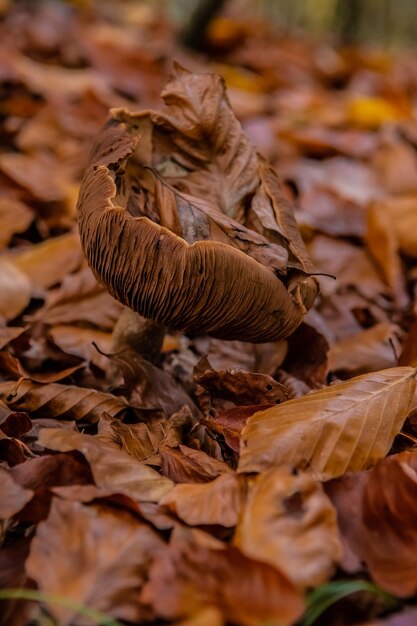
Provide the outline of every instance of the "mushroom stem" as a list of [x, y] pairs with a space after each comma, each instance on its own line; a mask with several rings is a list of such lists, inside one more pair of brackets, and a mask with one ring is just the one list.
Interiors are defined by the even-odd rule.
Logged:
[[116, 353], [121, 352], [127, 349], [133, 350], [145, 359], [153, 363], [157, 363], [160, 357], [162, 345], [166, 330], [165, 326], [153, 320], [145, 318], [130, 309], [126, 307], [122, 312], [114, 328], [112, 336], [112, 352]]

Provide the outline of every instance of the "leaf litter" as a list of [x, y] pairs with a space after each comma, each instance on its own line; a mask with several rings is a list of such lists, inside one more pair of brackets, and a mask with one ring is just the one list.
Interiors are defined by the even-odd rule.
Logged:
[[[3, 3], [0, 23], [2, 71], [0, 178], [0, 280], [2, 296], [0, 306], [0, 623], [5, 625], [110, 623], [197, 626], [315, 624], [323, 613], [327, 626], [414, 624], [417, 595], [416, 392], [417, 131], [412, 113], [416, 94], [414, 53], [375, 53], [361, 48], [347, 49], [293, 35], [277, 35], [269, 25], [251, 23], [232, 6], [210, 26], [205, 56], [181, 48], [175, 27], [151, 5], [138, 9], [130, 3], [54, 3]], [[126, 304], [157, 319], [149, 340], [113, 332]], [[92, 215], [105, 206], [115, 223], [103, 236], [99, 251], [83, 236], [86, 206]], [[140, 251], [136, 243], [109, 261], [120, 223], [127, 232], [146, 238]], [[134, 297], [123, 291], [122, 278], [141, 289]], [[79, 242], [76, 202], [81, 186]], [[131, 258], [138, 259], [137, 273], [129, 274]]]

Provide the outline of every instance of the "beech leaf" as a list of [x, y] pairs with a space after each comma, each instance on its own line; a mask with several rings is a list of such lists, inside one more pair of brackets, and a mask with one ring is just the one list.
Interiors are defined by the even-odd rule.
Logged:
[[328, 580], [333, 573], [335, 564], [341, 556], [341, 548], [335, 510], [319, 483], [310, 475], [303, 473], [294, 475], [286, 468], [274, 468], [259, 475], [251, 482], [248, 497], [237, 528], [234, 543], [247, 555], [277, 567], [282, 571], [299, 587], [312, 587], [322, 584]]
[[0, 397], [12, 411], [28, 411], [33, 419], [39, 418], [53, 418], [83, 420], [96, 423], [105, 412], [114, 417], [127, 410], [128, 406], [123, 399], [94, 389], [90, 389], [57, 383], [42, 384], [25, 380], [18, 383], [14, 381], [0, 383]]
[[[77, 502], [54, 499], [48, 518], [39, 524], [30, 551], [26, 566], [27, 573], [38, 585], [41, 591], [60, 595], [73, 599], [75, 604], [83, 604], [129, 621], [135, 622], [149, 617], [149, 609], [141, 606], [138, 597], [138, 592], [146, 577], [146, 572], [153, 557], [163, 545], [157, 534], [146, 525], [139, 522], [128, 512], [104, 506], [84, 506]], [[62, 626], [74, 623], [75, 613], [69, 609], [48, 603], [48, 609]]]
[[242, 432], [239, 472], [260, 472], [275, 466], [289, 464], [300, 469], [308, 469], [322, 479], [339, 476], [348, 471], [358, 471], [373, 465], [387, 454], [410, 409], [415, 389], [415, 370], [410, 367], [396, 367], [357, 377], [257, 413], [250, 417]]
[[41, 430], [39, 434], [39, 443], [46, 448], [62, 452], [77, 450], [83, 454], [89, 463], [97, 486], [105, 488], [113, 488], [122, 492], [139, 501], [158, 501], [172, 486], [172, 482], [167, 478], [161, 476], [154, 470], [123, 452], [93, 436], [51, 428]]
[[234, 472], [228, 472], [221, 475], [212, 481], [207, 483], [183, 484], [177, 485], [161, 499], [160, 504], [178, 516], [182, 520], [190, 526], [218, 524], [227, 527], [232, 527], [237, 524], [243, 501], [243, 485], [239, 483], [239, 477]]

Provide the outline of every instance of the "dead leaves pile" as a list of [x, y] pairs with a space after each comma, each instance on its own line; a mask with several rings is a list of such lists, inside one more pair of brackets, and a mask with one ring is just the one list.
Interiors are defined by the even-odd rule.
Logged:
[[[408, 605], [417, 597], [417, 480], [415, 368], [417, 364], [416, 282], [417, 278], [417, 195], [416, 58], [410, 53], [397, 58], [362, 50], [344, 50], [298, 38], [276, 37], [267, 28], [230, 16], [212, 24], [208, 44], [214, 56], [204, 61], [177, 47], [172, 28], [150, 5], [83, 3], [14, 3], [1, 17], [0, 279], [0, 588], [40, 592], [41, 601], [0, 599], [0, 624], [19, 626], [35, 623], [90, 624], [94, 611], [125, 623], [212, 626], [292, 625], [302, 618], [308, 592], [336, 578], [367, 578]], [[214, 69], [225, 77], [231, 102], [250, 138], [278, 169], [286, 196], [296, 204], [299, 223], [317, 269], [337, 276], [321, 278], [321, 294], [302, 325], [285, 341], [257, 345], [168, 332], [155, 363], [129, 351], [115, 354], [112, 333], [122, 308], [96, 281], [83, 260], [75, 222], [76, 195], [89, 150], [111, 107], [155, 107], [173, 55], [195, 71]], [[335, 615], [328, 614], [326, 624], [384, 623], [383, 606], [363, 597]], [[173, 159], [159, 162], [177, 176], [182, 166]], [[414, 625], [414, 609], [407, 609], [402, 624]], [[226, 194], [228, 188], [212, 186], [211, 194]]]

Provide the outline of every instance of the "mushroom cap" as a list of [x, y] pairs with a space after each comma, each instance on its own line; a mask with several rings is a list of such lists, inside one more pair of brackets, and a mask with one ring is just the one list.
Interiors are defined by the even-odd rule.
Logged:
[[143, 316], [187, 333], [208, 334], [218, 338], [258, 342], [276, 341], [284, 338], [296, 329], [317, 294], [317, 282], [310, 275], [311, 265], [296, 225], [291, 206], [281, 195], [276, 175], [256, 152], [243, 132], [230, 107], [222, 78], [209, 74], [196, 75], [176, 65], [174, 75], [162, 93], [166, 105], [162, 113], [150, 110], [136, 113], [115, 109], [97, 140], [81, 186], [78, 204], [80, 237], [85, 256], [98, 281], [105, 285], [113, 297]]

